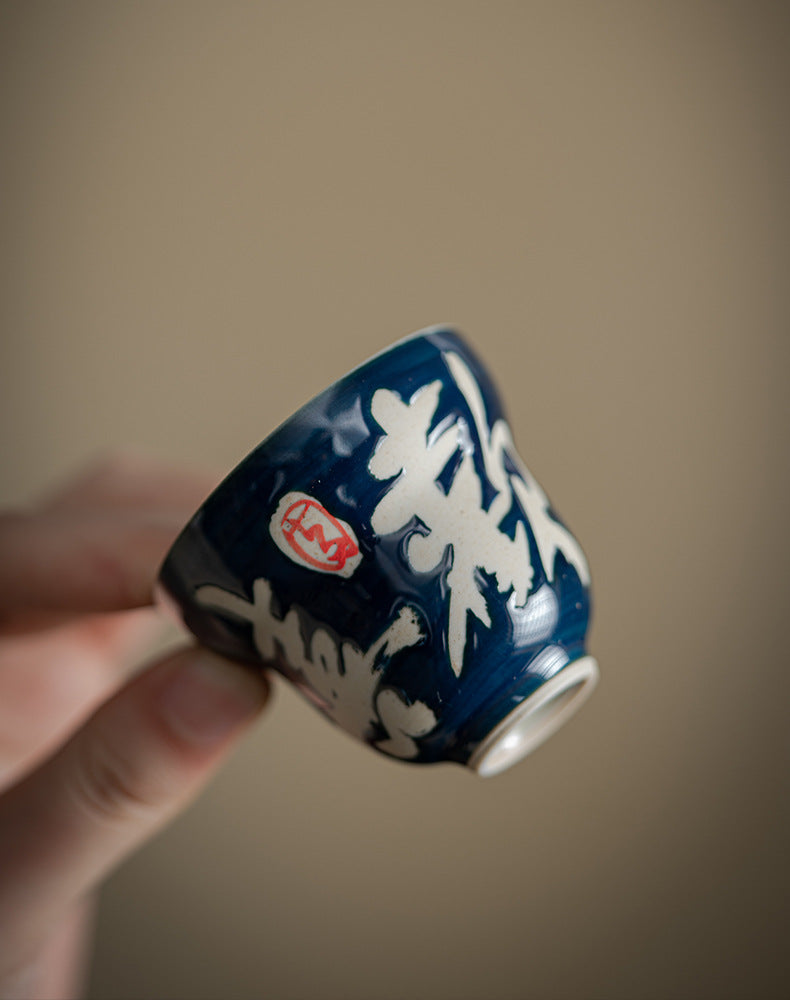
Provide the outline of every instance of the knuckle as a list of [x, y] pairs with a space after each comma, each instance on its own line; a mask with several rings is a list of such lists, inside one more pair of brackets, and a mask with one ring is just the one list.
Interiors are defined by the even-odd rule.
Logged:
[[142, 597], [122, 553], [111, 551], [103, 544], [87, 544], [83, 551], [83, 562], [88, 576], [97, 582], [98, 588], [103, 595], [103, 602], [108, 610], [121, 609], [136, 606], [142, 602]]
[[154, 811], [157, 805], [150, 790], [146, 790], [144, 781], [132, 762], [106, 738], [95, 741], [85, 741], [79, 751], [73, 779], [73, 792], [79, 808], [92, 819], [104, 825], [121, 825]]

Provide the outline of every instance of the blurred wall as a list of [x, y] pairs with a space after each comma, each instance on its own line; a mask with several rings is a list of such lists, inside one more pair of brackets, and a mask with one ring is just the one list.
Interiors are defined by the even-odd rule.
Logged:
[[485, 782], [451, 766], [420, 770], [389, 762], [356, 746], [280, 685], [268, 717], [197, 806], [112, 878], [105, 892], [91, 988], [94, 998], [254, 998], [346, 1000], [558, 998], [779, 997], [787, 987], [788, 660], [781, 637], [787, 613], [789, 146], [790, 20], [786, 3], [405, 3], [18, 2], [0, 5], [2, 420], [2, 499], [17, 504], [96, 453], [128, 444], [171, 460], [227, 469], [302, 401], [369, 354], [418, 327], [449, 320], [468, 333], [500, 381], [518, 446], [589, 553], [598, 599], [591, 644], [604, 678], [592, 700], [562, 733], [513, 771]]

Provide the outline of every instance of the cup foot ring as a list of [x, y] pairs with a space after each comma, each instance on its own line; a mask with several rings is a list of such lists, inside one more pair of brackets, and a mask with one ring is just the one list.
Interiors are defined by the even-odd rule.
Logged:
[[593, 656], [584, 656], [574, 661], [549, 680], [508, 714], [483, 740], [469, 759], [468, 766], [481, 776], [488, 777], [502, 772], [534, 750], [562, 726], [581, 706], [593, 691], [599, 676], [597, 664]]

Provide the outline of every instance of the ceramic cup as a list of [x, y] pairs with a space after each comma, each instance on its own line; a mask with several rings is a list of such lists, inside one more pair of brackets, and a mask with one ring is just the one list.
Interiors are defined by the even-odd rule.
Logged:
[[584, 650], [589, 617], [589, 571], [581, 548], [552, 510], [546, 496], [517, 455], [496, 389], [478, 358], [454, 331], [432, 327], [393, 345], [333, 384], [278, 428], [223, 481], [184, 529], [162, 565], [160, 589], [201, 643], [232, 658], [276, 668], [338, 725], [383, 753], [413, 763], [457, 761], [486, 776], [504, 770], [553, 733], [589, 695], [598, 677], [596, 662]]

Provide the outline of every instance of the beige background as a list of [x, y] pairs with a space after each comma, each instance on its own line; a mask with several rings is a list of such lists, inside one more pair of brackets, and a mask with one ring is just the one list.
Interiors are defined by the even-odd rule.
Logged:
[[423, 325], [449, 320], [468, 333], [499, 379], [520, 449], [589, 553], [598, 598], [591, 644], [604, 678], [593, 699], [567, 728], [525, 763], [488, 783], [450, 766], [421, 770], [389, 762], [351, 743], [281, 685], [269, 716], [198, 805], [113, 877], [105, 891], [91, 990], [93, 998], [294, 998], [322, 1000], [780, 997], [786, 995], [790, 816], [787, 786], [788, 350], [790, 7], [763, 3], [18, 3], [0, 7], [2, 94], [2, 497], [19, 503], [94, 454], [126, 443], [170, 459], [227, 469], [303, 400], [375, 350]]

